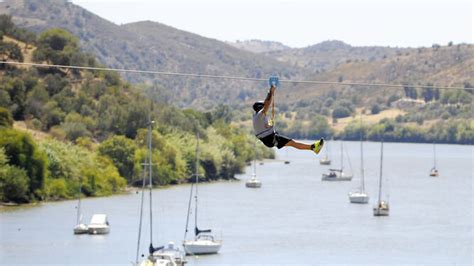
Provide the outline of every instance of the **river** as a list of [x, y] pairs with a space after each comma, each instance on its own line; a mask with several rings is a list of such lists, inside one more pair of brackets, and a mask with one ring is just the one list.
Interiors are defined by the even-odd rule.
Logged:
[[[199, 225], [200, 229], [211, 228], [224, 240], [220, 254], [187, 258], [190, 265], [325, 265], [346, 264], [375, 265], [388, 264], [473, 265], [473, 146], [449, 145], [437, 145], [437, 166], [441, 174], [437, 179], [427, 176], [433, 164], [433, 144], [417, 144], [384, 143], [384, 196], [390, 200], [390, 217], [373, 217], [372, 208], [377, 197], [380, 153], [380, 143], [364, 142], [366, 189], [371, 197], [369, 205], [349, 204], [347, 193], [360, 183], [360, 151], [358, 142], [344, 142], [351, 162], [354, 179], [350, 182], [321, 182], [321, 174], [329, 168], [318, 164], [318, 157], [309, 152], [290, 149], [277, 151], [277, 159], [257, 166], [257, 177], [264, 183], [260, 189], [245, 189], [245, 182], [253, 168], [247, 168], [247, 173], [239, 176], [240, 182], [219, 182], [199, 185]], [[30, 206], [0, 208], [0, 265], [130, 265], [135, 259], [137, 245], [140, 193], [132, 193], [108, 197], [84, 199], [81, 204], [86, 223], [94, 213], [107, 213], [111, 226], [110, 235], [74, 235], [72, 231], [76, 221], [76, 201], [51, 202]], [[172, 241], [180, 245], [183, 238], [190, 185], [180, 185], [153, 191], [154, 246], [162, 245]], [[146, 253], [149, 242], [149, 219], [145, 215], [141, 253]], [[332, 142], [330, 152], [334, 167], [339, 165], [339, 142]], [[289, 160], [291, 164], [284, 164], [282, 160]]]

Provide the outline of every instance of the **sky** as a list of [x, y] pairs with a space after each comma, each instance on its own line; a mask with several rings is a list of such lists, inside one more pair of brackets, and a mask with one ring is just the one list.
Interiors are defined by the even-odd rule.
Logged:
[[310, 46], [328, 40], [340, 40], [355, 46], [372, 46], [411, 47], [430, 46], [434, 43], [444, 45], [451, 41], [455, 43], [474, 43], [474, 5], [472, 0], [297, 0], [124, 0], [72, 0], [72, 2], [108, 20], [118, 24], [147, 20], [158, 22], [203, 36], [224, 41], [250, 40], [254, 39], [280, 42], [295, 48]]

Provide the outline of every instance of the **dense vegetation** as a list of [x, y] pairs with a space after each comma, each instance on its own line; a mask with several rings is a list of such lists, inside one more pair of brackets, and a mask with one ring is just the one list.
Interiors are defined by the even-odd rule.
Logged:
[[[155, 121], [152, 135], [153, 151], [153, 184], [163, 185], [187, 182], [194, 169], [196, 140], [196, 132], [201, 138], [200, 172], [209, 180], [230, 179], [243, 170], [244, 165], [256, 156], [260, 158], [273, 156], [272, 152], [260, 145], [255, 149], [255, 141], [245, 131], [230, 125], [231, 117], [227, 106], [221, 106], [212, 111], [202, 112], [189, 109], [181, 110], [171, 105], [152, 101], [113, 72], [91, 71], [73, 71], [69, 69], [37, 68], [26, 68], [2, 64], [0, 74], [0, 201], [25, 202], [47, 199], [62, 199], [75, 197], [80, 193], [89, 196], [107, 195], [122, 191], [127, 184], [136, 184], [140, 182], [146, 149], [145, 140], [148, 117]], [[27, 48], [25, 43], [3, 39], [0, 44], [13, 43], [18, 46], [24, 58], [29, 57], [36, 61], [58, 64], [75, 64], [98, 66], [93, 57], [81, 52], [78, 39], [65, 30], [52, 29], [42, 33], [28, 44], [35, 44], [35, 49]], [[6, 33], [15, 31], [15, 25], [5, 22], [0, 30]], [[15, 126], [14, 121], [20, 121], [25, 124], [29, 132]], [[8, 16], [0, 16], [1, 19], [8, 20]], [[5, 51], [0, 51], [0, 56], [4, 55]]]

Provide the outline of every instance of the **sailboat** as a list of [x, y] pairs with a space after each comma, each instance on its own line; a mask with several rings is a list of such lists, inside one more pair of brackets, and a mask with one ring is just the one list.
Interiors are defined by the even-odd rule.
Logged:
[[434, 165], [430, 171], [430, 174], [428, 174], [432, 177], [438, 177], [439, 173], [436, 167], [436, 147], [435, 143], [433, 143], [433, 147], [434, 161]]
[[388, 200], [382, 200], [382, 181], [383, 157], [383, 140], [381, 143], [381, 147], [380, 168], [379, 189], [379, 191], [377, 204], [373, 209], [373, 215], [376, 216], [388, 216], [389, 214], [389, 205]]
[[253, 163], [253, 172], [250, 179], [246, 181], [246, 187], [251, 188], [260, 188], [262, 184], [260, 180], [257, 179], [256, 174], [256, 163], [257, 165], [256, 158], [257, 157], [256, 152], [257, 152], [256, 147], [254, 149], [255, 153]]
[[362, 115], [360, 120], [361, 122], [360, 147], [361, 155], [361, 181], [360, 188], [357, 190], [349, 193], [349, 199], [351, 203], [357, 203], [364, 204], [368, 203], [369, 199], [368, 195], [365, 191], [365, 184], [364, 167], [364, 163], [363, 158], [364, 160], [363, 149], [363, 140], [362, 121]]
[[[186, 254], [192, 255], [213, 254], [218, 253], [222, 245], [222, 240], [216, 240], [211, 233], [211, 229], [200, 230], [197, 225], [198, 203], [198, 191], [199, 175], [198, 171], [199, 161], [199, 135], [197, 135], [196, 157], [194, 178], [195, 176], [195, 182], [191, 187], [190, 197], [189, 200], [187, 218], [183, 244]], [[195, 194], [194, 196], [195, 200], [195, 207], [194, 214], [195, 218], [194, 239], [188, 240], [186, 238], [188, 230], [189, 218], [191, 210], [191, 201], [193, 193], [193, 186], [194, 184], [195, 190], [194, 188]]]
[[86, 224], [82, 223], [81, 203], [81, 196], [82, 192], [80, 187], [79, 189], [79, 192], [77, 210], [77, 214], [76, 225], [73, 230], [74, 234], [87, 234], [88, 232], [88, 227]]
[[[143, 169], [142, 192], [140, 213], [139, 228], [138, 240], [136, 254], [136, 260], [135, 265], [146, 266], [156, 266], [160, 265], [175, 266], [184, 266], [186, 262], [183, 252], [179, 248], [175, 247], [174, 242], [169, 242], [166, 246], [153, 247], [153, 242], [152, 198], [152, 125], [155, 122], [148, 118], [148, 132], [147, 136], [148, 152], [147, 157], [143, 165]], [[149, 195], [150, 219], [150, 244], [148, 250], [149, 254], [146, 259], [139, 264], [138, 262], [140, 246], [141, 233], [143, 213], [143, 207], [146, 181], [148, 172]]]
[[323, 173], [322, 176], [322, 181], [351, 181], [352, 179], [352, 174], [350, 173], [346, 173], [344, 172], [343, 157], [343, 143], [341, 140], [341, 168], [339, 169], [329, 169], [329, 173]]
[[324, 156], [319, 160], [321, 166], [322, 165], [329, 165], [331, 164], [331, 160], [330, 160], [328, 155], [329, 151], [329, 147], [327, 141], [326, 143], [326, 147]]

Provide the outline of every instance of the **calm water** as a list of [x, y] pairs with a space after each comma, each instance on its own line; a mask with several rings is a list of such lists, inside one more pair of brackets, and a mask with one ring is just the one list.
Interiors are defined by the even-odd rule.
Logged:
[[[295, 150], [279, 151], [278, 159], [289, 159], [292, 164], [286, 165], [281, 161], [266, 162], [257, 168], [257, 175], [263, 183], [262, 189], [246, 189], [243, 181], [249, 176], [242, 174], [240, 182], [221, 182], [200, 185], [200, 228], [214, 228], [217, 234], [223, 238], [224, 244], [219, 255], [188, 257], [189, 265], [227, 265], [352, 264], [406, 264], [473, 265], [473, 146], [436, 145], [440, 178], [429, 178], [428, 174], [433, 162], [432, 145], [414, 144], [384, 144], [384, 178], [391, 207], [390, 217], [372, 217], [372, 206], [376, 200], [380, 150], [379, 143], [365, 143], [366, 186], [371, 198], [368, 205], [349, 204], [347, 193], [359, 185], [359, 142], [345, 142], [355, 176], [352, 182], [321, 182], [321, 175], [328, 167], [319, 165], [317, 157], [310, 153]], [[137, 241], [140, 194], [132, 194], [83, 200], [84, 219], [88, 221], [93, 213], [107, 213], [111, 224], [111, 233], [105, 236], [73, 235], [72, 230], [76, 220], [75, 201], [42, 204], [38, 206], [1, 209], [0, 265], [20, 265], [59, 264], [130, 265], [135, 259]], [[184, 232], [189, 186], [183, 185], [154, 191], [154, 246], [172, 241], [181, 243]], [[331, 143], [333, 166], [339, 165], [339, 144]], [[149, 231], [146, 225], [141, 251], [145, 254], [149, 241]]]

